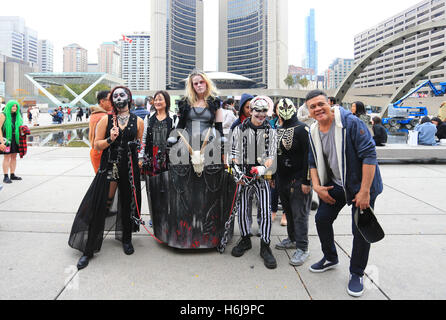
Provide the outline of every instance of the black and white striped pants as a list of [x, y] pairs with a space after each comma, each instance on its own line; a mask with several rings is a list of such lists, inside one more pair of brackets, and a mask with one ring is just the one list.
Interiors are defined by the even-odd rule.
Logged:
[[238, 215], [238, 219], [241, 235], [244, 237], [248, 236], [251, 232], [251, 223], [252, 217], [248, 217], [252, 210], [249, 210], [250, 201], [249, 200], [253, 193], [257, 198], [257, 204], [261, 215], [260, 228], [261, 237], [263, 241], [269, 244], [270, 243], [270, 239], [272, 223], [271, 219], [270, 194], [270, 188], [269, 184], [266, 180], [260, 179], [247, 186], [241, 186], [240, 203]]

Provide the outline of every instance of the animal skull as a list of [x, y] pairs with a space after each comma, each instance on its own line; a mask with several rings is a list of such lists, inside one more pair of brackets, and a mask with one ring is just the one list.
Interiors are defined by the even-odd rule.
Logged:
[[202, 177], [201, 176], [204, 170], [205, 157], [204, 154], [205, 149], [209, 141], [209, 137], [210, 135], [211, 129], [209, 128], [207, 135], [200, 151], [194, 151], [190, 145], [181, 133], [179, 133], [180, 137], [188, 148], [191, 158], [191, 160], [194, 170], [198, 177]]

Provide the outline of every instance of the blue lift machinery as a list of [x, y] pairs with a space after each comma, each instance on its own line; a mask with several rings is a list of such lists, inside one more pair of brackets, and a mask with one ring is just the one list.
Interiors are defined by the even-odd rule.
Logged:
[[406, 106], [402, 106], [403, 102], [424, 87], [429, 86], [435, 96], [443, 96], [446, 92], [446, 82], [440, 83], [441, 89], [437, 89], [433, 83], [429, 80], [426, 80], [419, 85], [415, 88], [410, 91], [403, 97], [399, 100], [394, 103], [389, 105], [388, 110], [388, 117], [384, 118], [382, 122], [385, 125], [390, 125], [390, 127], [395, 127], [398, 125], [404, 125], [413, 127], [417, 125], [422, 117], [427, 116], [428, 114], [427, 108], [423, 106], [414, 107]]

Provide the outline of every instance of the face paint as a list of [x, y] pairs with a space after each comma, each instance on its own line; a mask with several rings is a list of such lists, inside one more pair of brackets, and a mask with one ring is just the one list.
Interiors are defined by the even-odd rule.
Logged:
[[293, 103], [290, 99], [281, 99], [278, 104], [277, 109], [280, 117], [284, 120], [290, 120], [296, 112], [296, 109]]
[[271, 105], [272, 101], [268, 100], [264, 97], [258, 97], [253, 100], [252, 100], [250, 105], [251, 117], [252, 120], [255, 125], [258, 125], [264, 122], [266, 118], [267, 114], [270, 108], [270, 103]]
[[113, 94], [113, 103], [118, 109], [122, 109], [128, 106], [129, 102], [129, 96], [126, 90], [121, 88], [119, 88], [115, 90]]

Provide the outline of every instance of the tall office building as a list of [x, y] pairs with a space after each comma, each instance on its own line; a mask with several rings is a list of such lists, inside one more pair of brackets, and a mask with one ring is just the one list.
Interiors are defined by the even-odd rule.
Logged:
[[121, 52], [121, 76], [130, 90], [150, 90], [150, 47], [151, 37], [149, 33], [145, 32], [136, 32], [132, 34], [124, 34], [124, 40], [120, 40]]
[[354, 59], [348, 59], [338, 58], [334, 60], [334, 61], [325, 72], [324, 77], [324, 89], [336, 89], [351, 70], [354, 64]]
[[77, 44], [71, 44], [63, 48], [63, 72], [88, 72], [88, 54], [87, 50], [81, 47]]
[[103, 42], [98, 50], [98, 68], [99, 72], [107, 73], [116, 77], [120, 77], [121, 69], [121, 49], [118, 42]]
[[[390, 48], [377, 58], [369, 65], [355, 82], [355, 87], [368, 87], [398, 85], [402, 84], [410, 75], [414, 74], [415, 70], [436, 56], [443, 53], [446, 49], [444, 28], [440, 28], [436, 30], [424, 32], [406, 39], [403, 44]], [[408, 29], [424, 23], [445, 19], [446, 0], [425, 0], [391, 17], [371, 28], [359, 34], [354, 37], [354, 53], [355, 62], [359, 61], [367, 52], [375, 47], [379, 43], [390, 37], [402, 32]], [[441, 65], [430, 72], [427, 77], [435, 83], [446, 81], [446, 75], [445, 66]]]
[[310, 8], [310, 13], [306, 20], [306, 44], [305, 67], [308, 68], [313, 69], [316, 76], [318, 73], [318, 45], [316, 39], [315, 15], [315, 10]]
[[180, 82], [186, 78], [195, 69], [203, 69], [203, 0], [151, 0], [151, 28], [152, 32], [151, 57], [151, 90], [168, 89], [173, 89], [181, 86]]
[[50, 41], [46, 40], [39, 40], [38, 49], [38, 57], [39, 71], [42, 72], [53, 72], [54, 68], [53, 44]]
[[38, 35], [36, 31], [26, 27], [24, 19], [20, 17], [12, 16], [4, 16], [0, 18], [0, 54], [3, 54], [7, 56], [21, 60], [25, 62], [38, 63]]
[[275, 0], [220, 0], [219, 7], [219, 71], [242, 75], [256, 82], [258, 87], [275, 89], [287, 87], [283, 81], [287, 77], [288, 65], [288, 18], [287, 1]]

